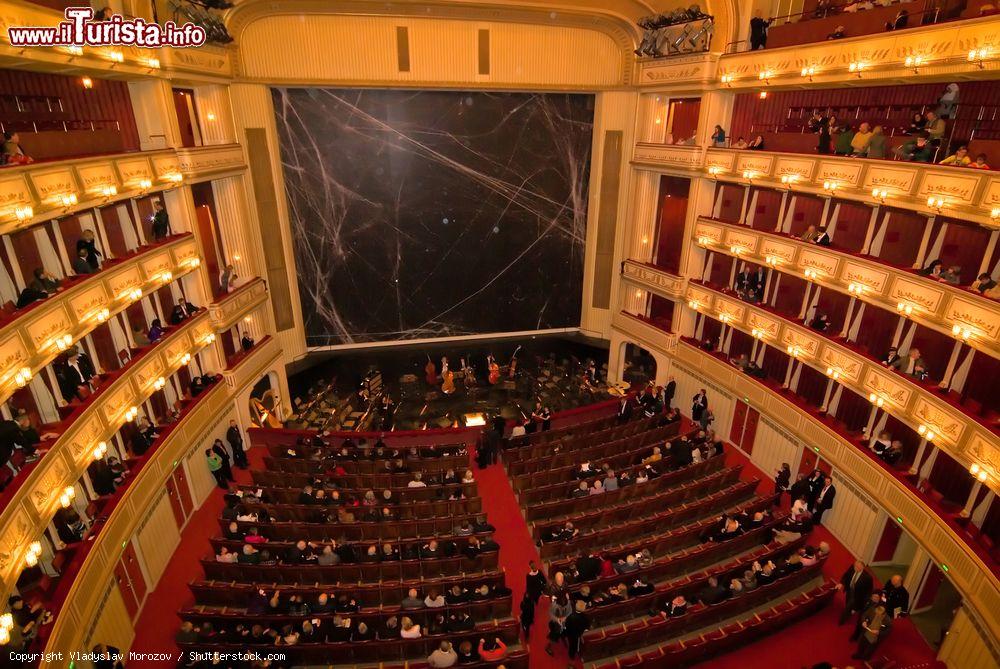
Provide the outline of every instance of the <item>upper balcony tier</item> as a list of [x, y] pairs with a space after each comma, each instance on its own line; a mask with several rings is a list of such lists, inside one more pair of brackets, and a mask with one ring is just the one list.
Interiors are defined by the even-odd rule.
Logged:
[[246, 168], [242, 148], [237, 145], [218, 145], [151, 152], [138, 152], [96, 157], [35, 163], [23, 166], [0, 168], [0, 235], [52, 218], [174, 187], [185, 181], [196, 182], [219, 178], [238, 173]]
[[696, 226], [694, 236], [697, 243], [709, 250], [767, 265], [803, 276], [810, 271], [809, 281], [890, 311], [903, 313], [914, 321], [963, 342], [994, 357], [1000, 357], [1000, 302], [967, 290], [908, 271], [895, 268], [870, 258], [822, 247], [788, 236], [754, 230], [750, 228], [702, 217]]
[[[230, 49], [210, 45], [197, 48], [169, 48], [149, 49], [134, 47], [82, 47], [80, 54], [63, 47], [14, 47], [10, 45], [7, 27], [42, 27], [55, 26], [65, 19], [62, 11], [19, 0], [0, 0], [0, 67], [29, 67], [34, 70], [62, 73], [94, 74], [111, 78], [130, 79], [157, 77], [205, 80], [231, 79], [234, 73]], [[77, 3], [85, 7], [89, 3]]]

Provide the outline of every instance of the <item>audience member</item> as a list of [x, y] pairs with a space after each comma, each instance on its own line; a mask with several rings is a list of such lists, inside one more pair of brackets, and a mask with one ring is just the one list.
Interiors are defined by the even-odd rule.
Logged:
[[158, 242], [171, 234], [169, 218], [163, 203], [160, 199], [156, 199], [153, 203], [154, 212], [151, 217], [151, 228], [153, 239]]

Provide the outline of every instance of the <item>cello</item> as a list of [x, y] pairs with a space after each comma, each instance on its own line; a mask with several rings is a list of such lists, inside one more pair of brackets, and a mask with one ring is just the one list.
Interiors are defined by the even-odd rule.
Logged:
[[444, 394], [448, 395], [455, 392], [454, 373], [446, 368], [442, 376], [443, 381], [442, 384], [441, 389]]
[[520, 344], [513, 354], [509, 363], [508, 378], [512, 380], [516, 377], [517, 364], [517, 357], [516, 357], [522, 346]]
[[494, 385], [500, 381], [500, 369], [492, 355], [489, 355], [487, 360], [489, 372], [488, 380], [491, 385]]
[[428, 385], [436, 385], [437, 379], [436, 367], [435, 366], [429, 355], [427, 355], [428, 361], [425, 367], [425, 379]]

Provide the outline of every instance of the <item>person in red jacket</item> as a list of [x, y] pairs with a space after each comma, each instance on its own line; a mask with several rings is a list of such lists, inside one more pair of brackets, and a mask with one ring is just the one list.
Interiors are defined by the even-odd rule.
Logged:
[[506, 655], [507, 647], [499, 637], [495, 637], [490, 642], [484, 638], [480, 638], [478, 650], [481, 661], [495, 661], [503, 659]]

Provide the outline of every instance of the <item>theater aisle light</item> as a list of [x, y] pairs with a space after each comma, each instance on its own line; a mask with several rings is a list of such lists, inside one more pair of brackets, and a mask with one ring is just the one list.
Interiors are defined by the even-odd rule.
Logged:
[[880, 408], [884, 405], [884, 398], [879, 395], [875, 393], [871, 393], [868, 398], [871, 403], [876, 406]]

